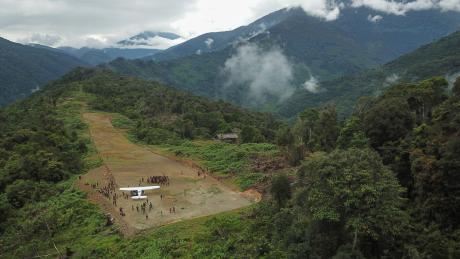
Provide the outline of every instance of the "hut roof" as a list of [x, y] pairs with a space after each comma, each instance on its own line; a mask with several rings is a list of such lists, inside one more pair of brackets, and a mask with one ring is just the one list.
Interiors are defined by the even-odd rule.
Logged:
[[217, 134], [217, 138], [221, 140], [230, 139], [238, 139], [238, 134], [234, 133], [226, 133], [222, 134]]

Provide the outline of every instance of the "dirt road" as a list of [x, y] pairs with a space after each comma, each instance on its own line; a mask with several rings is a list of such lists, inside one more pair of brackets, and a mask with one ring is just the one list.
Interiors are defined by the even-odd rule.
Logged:
[[[239, 192], [234, 191], [212, 177], [198, 174], [198, 169], [154, 153], [144, 147], [132, 143], [120, 132], [111, 125], [110, 115], [95, 113], [85, 113], [83, 117], [90, 127], [91, 136], [104, 162], [104, 166], [93, 170], [83, 176], [78, 185], [89, 194], [89, 199], [99, 204], [106, 212], [111, 214], [124, 233], [128, 235], [135, 233], [141, 230], [174, 222], [181, 220], [218, 213], [251, 205], [255, 198]], [[141, 201], [135, 201], [129, 198], [124, 198], [121, 191], [116, 191], [118, 197], [116, 207], [113, 203], [112, 194], [107, 198], [100, 194], [97, 190], [107, 185], [111, 180], [116, 184], [115, 188], [153, 185], [146, 182], [148, 176], [169, 176], [170, 185], [162, 185], [160, 190], [147, 191], [148, 204], [152, 203], [152, 210], [147, 206], [145, 214], [137, 210], [145, 200]], [[120, 216], [120, 208], [124, 210], [125, 216]], [[98, 184], [94, 189], [90, 184]], [[176, 213], [169, 213], [174, 208]]]

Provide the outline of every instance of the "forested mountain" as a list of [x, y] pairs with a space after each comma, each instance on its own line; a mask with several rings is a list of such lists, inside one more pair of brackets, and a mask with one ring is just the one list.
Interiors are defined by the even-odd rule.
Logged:
[[171, 43], [167, 44], [163, 42], [167, 47], [174, 43], [174, 41], [182, 38], [174, 33], [164, 32], [158, 32], [146, 31], [118, 42], [111, 47], [101, 48], [84, 47], [80, 48], [68, 47], [64, 46], [56, 48], [51, 47], [38, 44], [30, 44], [30, 46], [56, 51], [62, 53], [66, 53], [79, 59], [90, 65], [98, 65], [104, 63], [106, 63], [118, 58], [131, 59], [139, 59], [154, 55], [163, 51], [154, 47], [159, 47], [157, 41], [170, 41]]
[[307, 90], [303, 89], [298, 90], [290, 99], [280, 105], [277, 109], [279, 113], [286, 117], [291, 117], [295, 115], [306, 107], [313, 107], [327, 103], [335, 103], [338, 107], [342, 114], [350, 114], [352, 108], [360, 96], [370, 96], [378, 94], [387, 87], [397, 82], [413, 82], [435, 76], [444, 76], [452, 81], [460, 71], [460, 30], [431, 44], [423, 46], [416, 50], [378, 68], [370, 70], [354, 75], [346, 76], [332, 80], [326, 81], [320, 83], [320, 91], [313, 93]]
[[[220, 89], [218, 88], [224, 83], [220, 76], [220, 69], [222, 65], [221, 61], [229, 57], [229, 54], [225, 51], [220, 51], [211, 54], [209, 53], [161, 62], [138, 60], [129, 61], [124, 59], [118, 59], [101, 66], [122, 74], [134, 76], [150, 80], [162, 82], [183, 90], [214, 99], [218, 99]], [[233, 98], [221, 98], [235, 103], [239, 103], [237, 97]]]
[[[44, 46], [26, 46], [0, 39], [0, 258], [325, 258], [344, 259], [383, 258], [460, 258], [460, 34], [458, 13], [431, 11], [409, 12], [403, 17], [360, 8], [343, 8], [338, 20], [328, 21], [308, 15], [301, 9], [284, 9], [233, 31], [206, 34], [152, 56], [155, 60], [126, 60], [146, 54], [142, 49], [55, 49]], [[142, 175], [155, 172], [173, 180], [154, 193], [149, 193], [146, 204], [123, 194], [124, 203], [117, 204], [118, 187], [153, 184]], [[257, 196], [256, 200], [227, 211], [210, 211], [210, 199], [222, 194], [221, 187], [241, 196]], [[159, 32], [144, 32], [118, 43], [130, 47], [147, 44], [157, 36], [177, 41], [179, 35]], [[191, 203], [201, 203], [205, 216], [191, 218]], [[231, 203], [234, 196], [220, 196], [216, 203]], [[94, 64], [120, 56], [125, 56], [95, 67], [76, 67]], [[204, 198], [182, 202], [179, 198], [200, 195]], [[172, 220], [160, 225], [156, 219], [164, 217]], [[268, 111], [273, 113], [255, 111], [235, 104]], [[143, 226], [127, 231], [130, 223]], [[231, 135], [227, 142], [222, 135]], [[137, 166], [147, 170], [136, 171]]]
[[[268, 62], [273, 53], [286, 59], [279, 70], [287, 70], [284, 86], [268, 86], [264, 88], [269, 92], [274, 88], [286, 87], [286, 92], [304, 88], [307, 81], [328, 81], [341, 76], [353, 74], [364, 69], [376, 67], [414, 49], [457, 30], [460, 24], [460, 16], [456, 12], [425, 11], [409, 12], [404, 17], [377, 12], [366, 8], [345, 8], [337, 20], [327, 21], [308, 15], [301, 9], [293, 9], [277, 11], [246, 27], [239, 28], [234, 31], [203, 35], [157, 54], [159, 60], [170, 59], [162, 61], [129, 61], [117, 60], [111, 63], [107, 67], [122, 73], [160, 81], [197, 94], [216, 99], [223, 99], [240, 105], [261, 107], [260, 103], [253, 103], [255, 97], [250, 94], [252, 82], [261, 79], [252, 74], [249, 82], [233, 83], [225, 73], [234, 60], [237, 65], [247, 65], [247, 68], [236, 68], [243, 71], [252, 71], [250, 65], [253, 61], [255, 66], [262, 67], [277, 66], [278, 62]], [[265, 109], [273, 109], [273, 106], [280, 105], [280, 96], [265, 94]], [[245, 46], [251, 47], [252, 52], [241, 55], [242, 51], [246, 51]], [[204, 51], [207, 45], [214, 46]], [[253, 36], [241, 37], [248, 34]]]
[[[277, 247], [269, 250], [269, 254], [278, 252], [289, 257], [299, 256], [329, 258], [373, 258], [387, 256], [394, 258], [415, 257], [436, 257], [441, 258], [456, 257], [460, 256], [460, 243], [458, 237], [460, 222], [455, 215], [459, 208], [460, 182], [459, 171], [460, 165], [454, 157], [459, 155], [459, 96], [460, 78], [457, 78], [452, 95], [447, 93], [448, 83], [442, 76], [415, 83], [393, 85], [376, 97], [368, 98], [339, 128], [334, 122], [334, 106], [307, 109], [300, 113], [293, 128], [283, 135], [302, 136], [300, 143], [308, 152], [327, 151], [308, 155], [298, 172], [297, 184], [292, 195], [284, 195], [289, 189], [282, 177], [274, 180], [271, 190], [281, 208], [272, 216], [265, 217], [255, 229], [262, 229], [250, 236], [260, 236], [268, 229], [267, 239]], [[285, 144], [290, 145], [297, 143], [292, 137], [286, 137]], [[264, 208], [258, 216], [270, 214], [270, 209]]]
[[180, 36], [174, 33], [164, 32], [145, 31], [118, 42], [112, 47], [104, 48], [100, 49], [87, 47], [80, 48], [64, 47], [59, 47], [58, 49], [63, 51], [82, 60], [91, 65], [97, 65], [108, 62], [118, 58], [131, 59], [139, 59], [154, 55], [162, 51], [162, 50], [155, 48], [160, 47], [158, 41], [165, 41], [160, 44], [167, 44], [164, 42], [169, 42], [167, 47], [174, 43], [175, 40], [181, 40]]
[[297, 12], [301, 10], [290, 11], [286, 9], [283, 9], [263, 17], [252, 23], [246, 26], [242, 26], [231, 31], [215, 32], [210, 32], [196, 37], [178, 45], [172, 47], [160, 53], [145, 58], [146, 60], [150, 59], [159, 60], [168, 60], [203, 53], [219, 51], [224, 49], [240, 41], [250, 40], [252, 38], [262, 33], [264, 33], [273, 26], [281, 22], [294, 13], [292, 12]]
[[[168, 258], [194, 257], [199, 258], [245, 255], [249, 258], [373, 258], [380, 257], [401, 258], [405, 257], [456, 258], [460, 256], [459, 221], [458, 217], [460, 186], [458, 174], [460, 166], [456, 159], [460, 154], [459, 126], [460, 78], [455, 82], [452, 92], [447, 92], [448, 82], [439, 77], [415, 83], [392, 85], [378, 96], [367, 98], [344, 123], [339, 122], [335, 106], [309, 108], [301, 112], [292, 125], [283, 125], [266, 114], [252, 112], [221, 102], [213, 102], [154, 83], [97, 69], [77, 69], [24, 100], [0, 111], [0, 225], [0, 253], [8, 257], [33, 257], [39, 254], [64, 254], [70, 257], [124, 258], [138, 256]], [[123, 238], [97, 207], [87, 201], [84, 194], [72, 186], [72, 177], [92, 167], [87, 162], [91, 150], [91, 141], [85, 138], [86, 125], [81, 121], [81, 107], [86, 106], [94, 110], [120, 113], [128, 118], [133, 138], [148, 144], [189, 147], [194, 139], [202, 140], [209, 139], [217, 132], [224, 132], [234, 128], [243, 128], [244, 142], [275, 142], [285, 155], [284, 171], [264, 172], [261, 181], [269, 181], [263, 191], [270, 193], [258, 204], [245, 210], [171, 225], [145, 232], [134, 238]], [[240, 159], [244, 145], [226, 144], [238, 150], [226, 155]], [[222, 151], [223, 145], [208, 144], [214, 153]]]
[[14, 43], [0, 37], [0, 107], [17, 100], [28, 96], [44, 84], [61, 76], [78, 66], [83, 66], [87, 64], [73, 57], [66, 54], [48, 50], [43, 48], [37, 48]]
[[89, 64], [93, 65], [97, 65], [108, 62], [118, 58], [131, 59], [137, 59], [152, 55], [161, 51], [162, 50], [147, 48], [115, 48], [117, 47], [99, 49], [83, 47], [85, 48], [78, 48], [80, 49], [69, 47], [60, 47], [58, 49], [83, 61]]
[[[409, 13], [405, 16], [399, 16], [391, 15], [369, 9], [364, 8], [345, 8], [337, 20], [328, 21], [308, 15], [300, 8], [283, 9], [265, 16], [250, 24], [231, 31], [206, 33], [155, 55], [151, 58], [158, 60], [172, 59], [202, 53], [218, 51], [242, 41], [249, 40], [271, 45], [276, 44], [281, 45], [288, 55], [311, 67], [315, 75], [342, 73], [387, 62], [424, 44], [454, 31], [460, 27], [460, 19], [455, 12], [422, 11]], [[322, 66], [332, 66], [321, 71], [319, 63], [323, 62]], [[340, 55], [345, 61], [337, 60], [334, 55]], [[337, 67], [341, 62], [350, 67]], [[324, 62], [320, 59], [329, 59]], [[329, 62], [338, 62], [335, 65]]]
[[182, 37], [178, 35], [173, 33], [167, 32], [145, 31], [144, 31], [129, 38], [121, 41], [117, 42], [117, 45], [124, 47], [132, 47], [134, 46], [138, 48], [147, 47], [151, 47], [150, 42], [156, 38], [162, 38], [168, 40], [176, 40], [181, 38]]

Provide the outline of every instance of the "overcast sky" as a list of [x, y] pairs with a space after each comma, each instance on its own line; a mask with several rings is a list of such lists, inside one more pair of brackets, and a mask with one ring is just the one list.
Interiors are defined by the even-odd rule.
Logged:
[[[0, 0], [0, 36], [17, 42], [34, 42], [54, 46], [87, 46], [100, 47], [109, 46], [117, 41], [145, 30], [152, 30], [174, 32], [187, 39], [206, 32], [228, 30], [248, 23], [264, 15], [282, 8], [292, 6], [302, 6], [307, 13], [329, 20], [335, 20], [340, 14], [340, 9], [345, 7], [337, 0], [189, 0]], [[460, 11], [460, 0], [410, 0], [405, 4], [396, 3], [392, 0], [352, 0], [354, 7], [365, 6], [390, 13], [401, 15], [409, 11], [432, 9]], [[159, 47], [166, 47], [167, 43], [162, 42]]]

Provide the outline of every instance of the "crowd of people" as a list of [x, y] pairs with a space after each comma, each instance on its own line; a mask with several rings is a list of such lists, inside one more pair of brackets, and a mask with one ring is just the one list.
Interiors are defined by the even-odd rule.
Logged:
[[[147, 214], [149, 211], [150, 213], [153, 208], [153, 206], [152, 202], [149, 202], [147, 198], [147, 201], [143, 202], [140, 206], [138, 205], [136, 205], [136, 207], [133, 206], [135, 205], [132, 205], [132, 211], [134, 211], [134, 207], [135, 208], [137, 213]], [[147, 213], [147, 209], [148, 207], [148, 211]]]
[[140, 183], [144, 182], [144, 180], [149, 184], [156, 184], [169, 186], [170, 182], [169, 176], [161, 175], [159, 176], [150, 176], [145, 179], [142, 177], [140, 181]]
[[[108, 182], [105, 186], [100, 186], [99, 182], [91, 184], [92, 189], [97, 189], [97, 191], [107, 199], [112, 201], [113, 206], [118, 207], [119, 210], [120, 216], [125, 217], [126, 213], [122, 206], [119, 207], [118, 206], [117, 201], [119, 197], [117, 193], [117, 187], [113, 177], [109, 177]], [[170, 180], [169, 176], [163, 175], [152, 175], [154, 176], [142, 177], [139, 181], [139, 186], [146, 184], [155, 184], [169, 186], [170, 184]], [[132, 204], [131, 208], [133, 212], [137, 212], [139, 214], [145, 215], [146, 220], [148, 220], [149, 213], [153, 210], [153, 204], [148, 199], [141, 204]], [[197, 173], [198, 177], [202, 177], [206, 178], [207, 172], [201, 168], [198, 168]], [[122, 198], [128, 200], [131, 198], [130, 194], [122, 192]], [[176, 214], [176, 209], [174, 206], [169, 208], [169, 214]], [[162, 199], [165, 198], [164, 194], [160, 194], [160, 200], [164, 200]], [[164, 215], [162, 210], [160, 210], [161, 217]], [[110, 169], [107, 169], [110, 173]], [[88, 183], [85, 184], [89, 185]], [[185, 190], [184, 193], [185, 196]]]
[[[118, 196], [116, 192], [116, 185], [114, 180], [112, 179], [111, 178], [107, 184], [107, 185], [98, 188], [98, 192], [108, 199], [111, 200], [112, 200], [112, 204], [115, 206], [117, 206], [117, 202]], [[95, 187], [92, 188], [97, 188], [99, 185], [99, 183], [97, 182]]]

